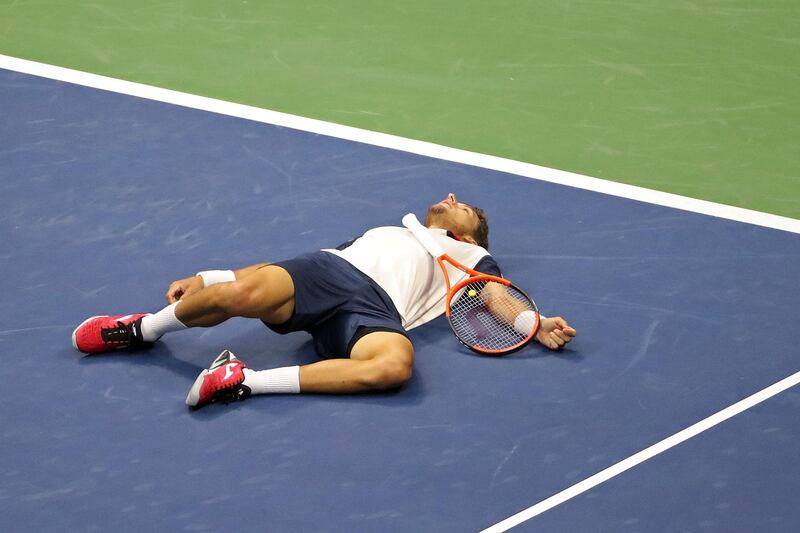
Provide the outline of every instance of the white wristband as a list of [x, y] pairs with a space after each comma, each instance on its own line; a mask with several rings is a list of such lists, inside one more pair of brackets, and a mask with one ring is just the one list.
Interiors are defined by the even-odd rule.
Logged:
[[514, 329], [519, 333], [526, 336], [530, 335], [533, 331], [536, 319], [536, 312], [529, 310], [525, 310], [516, 317], [514, 324]]
[[231, 270], [213, 270], [209, 271], [203, 271], [196, 274], [202, 278], [204, 283], [204, 287], [208, 287], [215, 284], [234, 281], [236, 280], [235, 273]]

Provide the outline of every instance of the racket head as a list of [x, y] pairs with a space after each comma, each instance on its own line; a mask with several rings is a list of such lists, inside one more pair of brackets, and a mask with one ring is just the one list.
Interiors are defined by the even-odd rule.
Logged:
[[[505, 279], [488, 275], [478, 275], [470, 277], [454, 286], [448, 293], [446, 303], [446, 314], [449, 325], [460, 342], [474, 352], [492, 356], [503, 356], [514, 352], [525, 346], [534, 338], [540, 324], [540, 314], [534, 301], [523, 291]], [[525, 332], [517, 331], [514, 326], [514, 318], [524, 311], [533, 311], [532, 320], [525, 321]]]

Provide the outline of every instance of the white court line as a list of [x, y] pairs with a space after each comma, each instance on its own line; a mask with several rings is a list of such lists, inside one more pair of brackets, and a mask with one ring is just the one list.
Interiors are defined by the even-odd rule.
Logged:
[[564, 490], [492, 526], [481, 531], [481, 533], [497, 533], [504, 532], [561, 504], [649, 459], [750, 408], [800, 383], [800, 371], [726, 408], [691, 426]]
[[726, 205], [614, 182], [517, 161], [361, 129], [269, 110], [156, 87], [7, 56], [0, 54], [0, 68], [80, 85], [221, 114], [295, 129], [470, 165], [513, 174], [549, 182], [727, 219], [800, 234], [800, 220]]
[[[113, 92], [304, 131], [489, 169], [644, 202], [800, 234], [800, 220], [677, 195], [521, 162], [337, 124], [151, 86], [16, 58], [0, 54], [0, 68]], [[686, 440], [800, 382], [800, 372], [791, 376], [620, 462], [569, 488], [487, 529], [482, 533], [495, 533], [507, 530], [558, 505]]]

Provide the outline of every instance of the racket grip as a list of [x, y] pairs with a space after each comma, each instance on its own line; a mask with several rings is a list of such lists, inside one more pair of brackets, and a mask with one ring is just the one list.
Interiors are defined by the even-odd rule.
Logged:
[[528, 336], [533, 332], [536, 321], [536, 312], [529, 310], [525, 310], [516, 317], [514, 324], [514, 330], [523, 335]]
[[437, 258], [444, 254], [444, 250], [442, 248], [431, 235], [428, 229], [422, 225], [413, 213], [409, 213], [403, 217], [402, 222], [405, 227], [411, 231], [414, 236], [431, 255], [435, 258]]

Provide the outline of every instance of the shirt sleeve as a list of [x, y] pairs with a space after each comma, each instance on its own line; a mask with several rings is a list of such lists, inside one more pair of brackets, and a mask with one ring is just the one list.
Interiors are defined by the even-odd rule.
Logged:
[[475, 265], [474, 270], [491, 275], [502, 277], [502, 273], [497, 263], [491, 255], [486, 255]]

